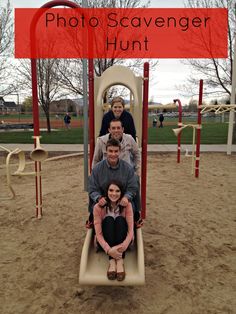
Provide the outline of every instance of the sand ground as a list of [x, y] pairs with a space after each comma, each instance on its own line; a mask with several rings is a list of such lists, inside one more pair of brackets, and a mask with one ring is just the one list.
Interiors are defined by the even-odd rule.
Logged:
[[[139, 287], [79, 287], [78, 276], [81, 251], [86, 231], [84, 224], [87, 217], [87, 195], [83, 190], [83, 159], [79, 157], [44, 163], [42, 167], [44, 215], [42, 220], [34, 219], [35, 190], [34, 177], [14, 177], [12, 182], [17, 195], [14, 200], [0, 200], [0, 314], [50, 314], [105, 313], [200, 314], [226, 314], [236, 313], [236, 244], [235, 239], [236, 231], [236, 157], [218, 153], [202, 153], [200, 164], [200, 177], [196, 180], [191, 174], [191, 160], [183, 156], [181, 164], [177, 165], [175, 154], [157, 154], [148, 156], [147, 211], [147, 216], [143, 230], [145, 254], [146, 285]], [[0, 159], [0, 184], [1, 198], [9, 195], [6, 185], [5, 171], [2, 167], [5, 159], [2, 155]], [[29, 164], [27, 171], [34, 166]]]

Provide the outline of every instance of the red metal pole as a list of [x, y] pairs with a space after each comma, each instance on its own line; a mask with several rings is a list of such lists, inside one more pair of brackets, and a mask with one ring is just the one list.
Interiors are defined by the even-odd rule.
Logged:
[[93, 59], [89, 59], [88, 61], [89, 75], [88, 74], [89, 80], [89, 134], [90, 154], [90, 172], [92, 168], [92, 163], [94, 152], [95, 143], [94, 124], [95, 124], [94, 117], [94, 68]]
[[[37, 60], [35, 59], [31, 59], [31, 67], [32, 87], [32, 91], [33, 111], [34, 135], [35, 136], [39, 136], [40, 134], [39, 121], [39, 109], [38, 104], [37, 83]], [[41, 177], [40, 172], [41, 174], [41, 162], [39, 162], [35, 161], [35, 171], [36, 175], [35, 178], [36, 198], [36, 217], [40, 216], [41, 218], [42, 212], [42, 194]], [[36, 138], [34, 138], [34, 148], [36, 148]]]
[[[178, 127], [180, 128], [182, 125], [182, 105], [180, 100], [178, 99], [173, 99], [174, 103], [178, 102], [178, 111], [179, 115], [178, 120]], [[181, 131], [178, 135], [177, 140], [178, 140], [177, 153], [177, 163], [180, 163], [180, 159], [181, 147]]]
[[73, 2], [66, 0], [53, 0], [51, 1], [50, 1], [46, 3], [42, 6], [40, 7], [43, 8], [51, 8], [57, 6], [67, 6], [73, 8], [79, 8], [81, 7], [77, 4]]
[[[35, 59], [31, 59], [31, 68], [32, 86], [32, 91], [33, 109], [33, 114], [34, 132], [34, 136], [38, 136], [40, 135], [39, 124], [39, 111], [38, 102], [37, 83], [37, 60]], [[36, 145], [36, 141], [35, 139], [35, 143]]]
[[146, 196], [147, 174], [147, 151], [148, 129], [148, 99], [149, 77], [149, 63], [145, 61], [144, 66], [144, 73], [143, 78], [144, 76], [143, 89], [143, 109], [142, 130], [142, 159], [141, 180], [141, 194], [142, 218], [145, 219], [146, 217]]
[[197, 132], [196, 149], [196, 153], [195, 170], [195, 177], [197, 178], [199, 177], [199, 173], [200, 155], [200, 150], [201, 132], [201, 110], [200, 106], [202, 105], [203, 93], [203, 81], [201, 78], [199, 86], [199, 94], [198, 111], [198, 117], [197, 124], [198, 122]]
[[[37, 82], [37, 59], [31, 59], [31, 67], [32, 89], [33, 113], [34, 132], [34, 136], [40, 136], [39, 115], [38, 99]], [[41, 169], [41, 162], [35, 160], [35, 170], [36, 174], [35, 178], [36, 194], [36, 217], [41, 219], [42, 211], [42, 192]], [[30, 31], [31, 39], [31, 44], [32, 54], [35, 52], [36, 46], [34, 35], [36, 26], [39, 19], [43, 12], [38, 11], [39, 13], [35, 15], [34, 19], [33, 19]], [[60, 5], [67, 6], [73, 8], [80, 8], [77, 4], [69, 1], [65, 1], [55, 0], [56, 1], [51, 1], [43, 5], [41, 8], [49, 8], [57, 6], [62, 6]], [[34, 147], [36, 147], [36, 138], [34, 138]]]

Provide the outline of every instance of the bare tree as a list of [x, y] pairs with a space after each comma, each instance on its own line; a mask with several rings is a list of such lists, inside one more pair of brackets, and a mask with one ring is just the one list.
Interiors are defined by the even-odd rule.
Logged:
[[186, 95], [191, 95], [197, 94], [197, 91], [199, 83], [199, 77], [205, 80], [203, 85], [207, 87], [206, 94], [223, 95], [230, 95], [231, 93], [233, 59], [234, 55], [234, 45], [236, 26], [235, 4], [235, 0], [187, 0], [186, 3], [187, 7], [194, 8], [228, 8], [228, 58], [224, 59], [218, 59], [214, 58], [210, 59], [189, 59], [183, 62], [191, 66], [193, 70], [191, 77], [189, 77], [187, 84], [177, 87]]
[[[218, 59], [214, 58], [210, 59], [191, 59], [184, 62], [188, 64], [193, 68], [193, 73], [189, 79], [187, 84], [176, 87], [181, 90], [182, 90], [185, 95], [193, 95], [198, 93], [197, 91], [199, 80], [197, 77], [201, 76], [202, 79], [204, 79], [204, 86], [206, 86], [205, 95], [224, 96], [228, 96], [230, 99], [231, 91], [232, 80], [233, 70], [234, 46], [234, 42], [236, 39], [236, 4], [235, 0], [190, 0], [186, 1], [186, 6], [193, 8], [224, 8], [228, 9], [228, 58], [224, 59]], [[233, 138], [233, 142], [236, 143], [236, 126], [234, 123]]]
[[[60, 68], [61, 77], [62, 77], [61, 83], [63, 88], [68, 90], [68, 92], [76, 94], [83, 95], [82, 84], [82, 63], [80, 59], [78, 60], [75, 59], [71, 60], [65, 60], [61, 63]], [[108, 68], [116, 64], [122, 65], [123, 64], [131, 69], [138, 74], [142, 71], [143, 59], [128, 59], [106, 58], [101, 59], [94, 59], [94, 68], [96, 76], [101, 76], [104, 71]], [[149, 0], [145, 2], [140, 0], [89, 0], [89, 7], [94, 8], [141, 8], [148, 7], [150, 3]], [[152, 66], [157, 66], [157, 60], [148, 60]], [[77, 2], [80, 6], [82, 1], [77, 0]], [[111, 89], [110, 94], [114, 93]]]
[[13, 55], [13, 21], [12, 10], [10, 6], [10, 1], [8, 0], [5, 7], [0, 8], [0, 92], [2, 95], [6, 95], [10, 93], [14, 90], [14, 85], [10, 79], [11, 75], [9, 75], [10, 71], [11, 65], [9, 57]]
[[[69, 95], [83, 95], [82, 74], [82, 64], [81, 59], [49, 59], [51, 60], [43, 59], [39, 59], [37, 63], [38, 83], [38, 88], [39, 102], [46, 115], [48, 132], [51, 130], [50, 123], [50, 104], [58, 95], [62, 96]], [[124, 64], [132, 68], [135, 72], [139, 72], [142, 64], [144, 60], [138, 59], [131, 60], [115, 59], [94, 59], [95, 69], [95, 75], [100, 76], [109, 67], [115, 64]], [[90, 7], [108, 7], [127, 8], [144, 7], [150, 4], [148, 0], [145, 5], [141, 1], [129, 0], [121, 0], [117, 1], [111, 0], [104, 0], [100, 1], [96, 0], [91, 0], [89, 3]], [[17, 69], [20, 78], [18, 83], [27, 88], [31, 88], [31, 74], [29, 65], [30, 64], [24, 61]], [[151, 60], [152, 64], [156, 64], [155, 60]]]
[[[149, 6], [151, 1], [147, 0], [145, 4], [143, 1], [137, 0], [92, 0], [90, 1], [89, 2], [89, 6], [93, 8], [144, 8]], [[126, 63], [127, 66], [137, 68], [135, 69], [140, 68], [141, 63], [139, 59], [131, 60], [128, 63], [127, 60], [121, 59], [110, 58], [108, 59], [96, 59], [95, 62], [95, 72], [97, 76], [101, 76], [104, 71], [111, 66], [115, 64], [122, 64]]]
[[83, 95], [83, 87], [82, 66], [82, 60], [80, 59], [65, 59], [60, 61], [59, 65], [58, 70], [60, 74], [60, 81], [59, 83], [65, 94]]
[[[50, 115], [50, 105], [52, 101], [56, 99], [56, 97], [60, 95], [60, 75], [58, 70], [58, 66], [60, 61], [56, 59], [37, 59], [37, 68], [38, 90], [38, 97], [39, 103], [45, 114], [47, 122], [47, 128], [48, 132], [51, 132]], [[26, 90], [31, 90], [31, 71], [30, 62], [27, 60], [22, 60], [19, 67], [15, 68], [18, 74], [18, 83]]]

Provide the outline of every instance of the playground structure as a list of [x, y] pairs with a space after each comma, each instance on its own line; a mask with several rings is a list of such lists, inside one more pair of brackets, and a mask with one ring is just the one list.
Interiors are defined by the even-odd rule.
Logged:
[[[90, 94], [93, 98], [90, 95], [90, 123], [94, 133], [90, 132], [90, 143], [95, 143], [95, 139], [99, 134], [103, 115], [104, 99], [104, 95], [111, 86], [118, 85], [126, 86], [131, 91], [132, 106], [131, 110], [134, 117], [137, 130], [138, 140], [139, 145], [142, 146], [141, 171], [141, 198], [142, 218], [146, 218], [146, 174], [147, 170], [146, 166], [147, 162], [147, 132], [148, 110], [148, 91], [149, 69], [149, 63], [144, 63], [144, 73], [143, 77], [136, 77], [131, 70], [123, 66], [112, 66], [105, 71], [100, 78], [95, 78], [93, 88], [93, 77], [91, 74], [93, 71], [90, 67]], [[92, 231], [88, 229], [82, 252], [79, 279], [80, 284], [111, 285], [111, 283], [106, 277], [106, 269], [107, 257], [103, 252], [95, 253], [94, 250]], [[135, 241], [133, 249], [127, 252], [127, 256], [125, 260], [127, 275], [125, 280], [121, 285], [141, 285], [145, 283], [144, 260], [142, 233], [140, 228], [136, 233]], [[90, 164], [92, 161], [94, 147], [90, 145]], [[96, 112], [96, 118], [91, 114], [91, 112]], [[120, 284], [116, 281], [112, 285], [118, 285]], [[92, 135], [94, 138], [91, 140]]]
[[[193, 175], [194, 171], [194, 160], [195, 162], [195, 177], [197, 178], [199, 177], [199, 173], [200, 167], [199, 169], [200, 159], [200, 152], [201, 132], [202, 125], [201, 124], [202, 118], [201, 113], [201, 109], [203, 97], [203, 80], [200, 80], [199, 87], [199, 96], [197, 112], [197, 124], [190, 124], [184, 125], [182, 122], [182, 108], [180, 100], [177, 99], [173, 102], [178, 102], [180, 107], [181, 107], [181, 114], [179, 114], [179, 116], [178, 129], [173, 129], [174, 134], [177, 136], [178, 140], [177, 161], [178, 164], [180, 162], [181, 140], [181, 136], [182, 130], [188, 127], [192, 127], [193, 131], [192, 150], [192, 154], [188, 156], [188, 152], [186, 150], [186, 155], [187, 157], [191, 156], [192, 158], [192, 163], [191, 172]], [[195, 151], [195, 137], [196, 139], [196, 154]], [[196, 134], [196, 129], [197, 131], [197, 137]]]
[[[236, 104], [225, 105], [227, 104], [209, 105], [202, 105], [203, 93], [203, 80], [200, 80], [199, 85], [199, 99], [197, 109], [197, 124], [188, 124], [186, 125], [182, 123], [182, 107], [179, 111], [179, 117], [178, 128], [173, 130], [174, 134], [178, 137], [178, 143], [177, 160], [178, 164], [180, 162], [181, 140], [181, 134], [183, 129], [189, 127], [193, 128], [192, 150], [192, 154], [190, 156], [186, 150], [186, 156], [192, 158], [192, 168], [191, 173], [194, 174], [194, 160], [195, 162], [195, 177], [197, 178], [199, 177], [200, 149], [202, 122], [202, 114], [208, 112], [212, 112], [212, 111], [216, 114], [221, 114], [230, 111], [230, 113], [236, 111]], [[179, 102], [181, 108], [180, 99], [179, 101], [178, 99], [173, 102]], [[195, 140], [196, 142], [196, 154], [195, 151]], [[196, 134], [196, 129], [197, 131], [197, 137]]]
[[[178, 138], [178, 142], [180, 139], [180, 137], [182, 130], [188, 127], [192, 128], [193, 129], [192, 144], [192, 153], [193, 154], [189, 155], [187, 149], [185, 156], [187, 157], [191, 157], [192, 159], [192, 167], [191, 174], [195, 173], [194, 172], [194, 160], [196, 159], [195, 152], [195, 143], [196, 133], [196, 129], [201, 129], [202, 127], [201, 125], [195, 124], [189, 124], [185, 125], [181, 123], [178, 124], [179, 128], [175, 129], [173, 129], [174, 133]], [[179, 147], [178, 145], [178, 152], [180, 152], [181, 148], [181, 144]]]
[[225, 112], [235, 111], [236, 107], [236, 105], [234, 104], [219, 104], [215, 105], [202, 105], [200, 106], [201, 112], [201, 114], [209, 112], [214, 112], [216, 114], [221, 114]]
[[[8, 154], [6, 160], [6, 170], [7, 186], [12, 196], [4, 198], [0, 198], [3, 200], [14, 199], [16, 195], [11, 183], [11, 175], [15, 176], [36, 176], [37, 188], [41, 187], [40, 186], [40, 184], [39, 180], [41, 180], [40, 174], [39, 171], [31, 172], [26, 172], [25, 169], [26, 163], [25, 154], [21, 149], [17, 148], [12, 151], [9, 150], [2, 146], [0, 146], [0, 148], [8, 152]], [[35, 137], [36, 143], [36, 147], [30, 154], [31, 159], [34, 160], [37, 165], [36, 169], [40, 169], [38, 163], [45, 160], [47, 158], [48, 154], [40, 145], [40, 137]], [[18, 155], [19, 165], [16, 171], [12, 174], [11, 174], [10, 167], [10, 163], [11, 159], [14, 155]], [[38, 218], [41, 218], [42, 214], [40, 208], [37, 208], [37, 214]], [[37, 190], [36, 191], [36, 199], [41, 196], [41, 191]]]
[[[141, 174], [141, 198], [142, 218], [146, 217], [146, 186], [147, 164], [147, 145], [148, 99], [149, 64], [145, 62], [143, 78], [135, 77], [131, 71], [123, 67], [113, 67], [100, 79], [94, 79], [93, 59], [89, 59], [89, 107], [90, 117], [89, 121], [90, 164], [91, 165], [95, 144], [95, 140], [102, 117], [102, 99], [107, 89], [113, 85], [118, 84], [123, 85], [129, 88], [132, 94], [134, 106], [133, 107], [133, 112], [137, 127], [137, 132], [142, 148], [142, 154], [141, 163], [142, 167]], [[31, 59], [32, 92], [33, 104], [34, 140], [34, 152], [36, 180], [36, 217], [41, 219], [42, 213], [42, 193], [41, 170], [41, 162], [44, 155], [37, 139], [40, 137], [37, 80], [37, 74], [36, 59]], [[96, 284], [109, 285], [113, 284], [104, 275], [105, 269], [99, 254], [94, 255], [91, 249], [93, 245], [90, 229], [87, 233], [82, 252], [80, 272], [80, 278], [79, 280], [81, 284]], [[145, 284], [143, 244], [141, 228], [137, 233], [136, 239], [133, 251], [127, 253], [127, 260], [131, 260], [127, 270], [128, 274], [122, 285]], [[79, 6], [69, 1], [50, 1], [40, 8], [51, 8], [59, 5], [63, 5], [72, 8], [78, 8]], [[40, 14], [35, 16], [34, 20], [31, 26], [31, 39], [32, 39]], [[92, 275], [97, 273], [102, 274], [100, 279]], [[119, 76], [114, 79], [110, 79], [114, 76], [113, 71]], [[96, 109], [96, 120], [93, 115]], [[31, 49], [35, 49], [34, 41]], [[88, 158], [85, 153], [84, 158]], [[143, 81], [143, 92], [141, 92], [142, 88]], [[93, 263], [89, 263], [92, 259]], [[94, 105], [96, 101], [96, 108]], [[119, 75], [120, 71], [122, 75]]]
[[[89, 94], [90, 100], [90, 130], [91, 135], [90, 140], [90, 161], [94, 151], [95, 139], [98, 134], [98, 129], [101, 124], [103, 103], [102, 102], [104, 94], [109, 87], [116, 84], [124, 85], [131, 90], [133, 99], [131, 111], [135, 119], [140, 146], [142, 146], [142, 164], [141, 189], [142, 211], [142, 217], [145, 218], [146, 214], [146, 175], [147, 171], [146, 167], [147, 161], [147, 123], [148, 101], [148, 89], [149, 67], [147, 62], [144, 66], [144, 73], [143, 78], [137, 78], [126, 69], [114, 67], [109, 69], [109, 73], [104, 72], [104, 76], [100, 78], [93, 78], [93, 65], [90, 59], [89, 70], [89, 82], [90, 90]], [[36, 217], [41, 219], [42, 213], [42, 193], [41, 170], [41, 162], [46, 159], [46, 153], [40, 145], [40, 140], [38, 110], [37, 79], [36, 64], [36, 60], [31, 58], [32, 80], [33, 103], [34, 121], [34, 142], [35, 148], [31, 156], [35, 163], [35, 170], [34, 174], [36, 178]], [[119, 284], [108, 281], [102, 271], [106, 271], [104, 264], [104, 256], [107, 260], [107, 256], [98, 254], [94, 254], [91, 230], [87, 232], [82, 254], [80, 272], [80, 284], [87, 284], [108, 285]], [[127, 260], [128, 268], [126, 267], [128, 275], [122, 285], [144, 284], [145, 280], [144, 269], [144, 260], [141, 228], [137, 233], [134, 251], [128, 252]], [[190, 126], [193, 127], [195, 139], [195, 129], [197, 129], [197, 141], [196, 160], [195, 175], [197, 178], [199, 173], [200, 137], [201, 113], [200, 111], [202, 102], [199, 101], [198, 111], [200, 112], [197, 126], [189, 125], [184, 125], [179, 121], [179, 127], [178, 138], [180, 138], [181, 131], [185, 128]], [[42, 7], [47, 8], [59, 5], [67, 5], [70, 7], [77, 7], [77, 5], [73, 5], [68, 1], [52, 1]], [[112, 80], [113, 71], [124, 73]], [[94, 103], [96, 103], [96, 119], [94, 119], [94, 114], [95, 110]], [[201, 85], [200, 93], [202, 101], [202, 87]], [[180, 154], [180, 145], [178, 145], [178, 153]], [[143, 93], [141, 93], [142, 83], [143, 81]], [[179, 104], [179, 108], [181, 108], [180, 101], [176, 100]], [[127, 76], [130, 81], [126, 82]], [[96, 277], [98, 273], [102, 276]], [[14, 153], [21, 155], [17, 151]], [[165, 109], [163, 105], [161, 109]], [[143, 101], [140, 100], [143, 96]]]
[[102, 118], [104, 113], [103, 110], [103, 102], [105, 93], [109, 90], [109, 88], [115, 85], [121, 85], [127, 87], [130, 91], [131, 98], [130, 111], [133, 116], [135, 123], [138, 141], [140, 145], [142, 141], [142, 123], [141, 125], [142, 117], [142, 106], [139, 104], [142, 104], [142, 90], [143, 78], [139, 76], [135, 76], [133, 72], [128, 68], [120, 65], [116, 65], [107, 69], [101, 76], [94, 79], [94, 98], [96, 117], [94, 121], [95, 123], [95, 138], [99, 136], [99, 132], [101, 127]]
[[[27, 172], [25, 168], [28, 165], [35, 163], [34, 157], [38, 158], [37, 153], [41, 154], [41, 161], [46, 162], [51, 161], [78, 156], [82, 156], [84, 153], [82, 152], [63, 155], [56, 156], [48, 158], [47, 157], [47, 151], [45, 150], [40, 146], [40, 149], [42, 149], [42, 152], [36, 151], [38, 150], [33, 150], [30, 154], [31, 159], [34, 160], [34, 161], [30, 161], [26, 162], [26, 159], [25, 152], [18, 148], [13, 149], [15, 150], [10, 150], [4, 146], [0, 146], [0, 149], [8, 153], [6, 159], [6, 163], [5, 167], [6, 171], [6, 175], [7, 187], [11, 195], [5, 197], [1, 197], [0, 200], [13, 200], [17, 196], [13, 187], [12, 183], [11, 176], [36, 176], [37, 174], [35, 171]], [[11, 164], [11, 160], [13, 156], [17, 156], [18, 158], [18, 164]], [[11, 170], [11, 166], [14, 166], [18, 166], [16, 171], [12, 173]], [[42, 216], [42, 212], [41, 215], [39, 213], [37, 218], [41, 218]], [[46, 159], [42, 159], [42, 155], [46, 155], [45, 156]]]
[[[174, 100], [174, 102], [178, 102], [181, 109], [179, 109], [179, 116], [178, 129], [173, 129], [175, 135], [177, 136], [178, 140], [177, 161], [178, 164], [180, 162], [181, 140], [181, 136], [182, 130], [186, 128], [187, 127], [192, 127], [193, 129], [192, 153], [191, 158], [192, 156], [192, 175], [194, 171], [194, 160], [195, 162], [195, 177], [198, 178], [199, 176], [200, 153], [201, 129], [201, 113], [200, 106], [202, 106], [203, 92], [203, 80], [200, 80], [199, 89], [199, 97], [197, 114], [197, 124], [192, 124], [184, 125], [182, 122], [182, 108], [181, 103], [179, 99]], [[196, 150], [196, 155], [195, 152], [195, 148], [194, 150], [195, 144], [196, 131], [197, 129]], [[185, 155], [189, 156], [187, 153]]]
[[80, 266], [79, 277], [79, 283], [82, 285], [94, 285], [131, 286], [144, 285], [145, 283], [144, 251], [143, 244], [142, 232], [141, 228], [136, 230], [135, 241], [131, 248], [130, 247], [126, 253], [125, 261], [126, 277], [122, 284], [116, 280], [112, 282], [106, 278], [107, 264], [108, 260], [108, 256], [101, 251], [96, 252], [94, 247], [93, 232], [91, 228], [87, 232], [82, 251]]

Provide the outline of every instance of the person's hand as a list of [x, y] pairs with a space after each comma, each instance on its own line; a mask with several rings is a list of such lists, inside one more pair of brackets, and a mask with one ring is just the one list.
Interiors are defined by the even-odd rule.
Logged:
[[139, 168], [137, 171], [136, 169], [136, 175], [140, 177], [141, 176], [141, 172]]
[[128, 205], [129, 201], [127, 197], [123, 197], [120, 201], [120, 205], [126, 207]]
[[102, 208], [105, 204], [106, 206], [107, 201], [106, 201], [105, 197], [101, 197], [98, 202], [98, 203]]
[[115, 246], [111, 248], [108, 250], [108, 255], [117, 260], [122, 258], [122, 252], [119, 251], [120, 247], [121, 246]]
[[117, 245], [115, 246], [117, 250], [121, 253], [123, 253], [125, 251], [120, 243], [119, 245]]

